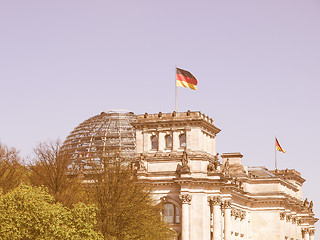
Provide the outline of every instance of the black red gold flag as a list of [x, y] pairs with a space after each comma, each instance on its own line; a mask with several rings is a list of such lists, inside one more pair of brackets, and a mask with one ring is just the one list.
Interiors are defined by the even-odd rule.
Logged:
[[197, 90], [197, 85], [198, 83], [196, 78], [188, 71], [178, 68], [176, 68], [176, 86], [182, 87], [186, 87], [195, 90]]
[[284, 154], [286, 152], [280, 145], [277, 139], [278, 138], [275, 139], [276, 141], [275, 145], [276, 143], [276, 150], [279, 151], [283, 152]]

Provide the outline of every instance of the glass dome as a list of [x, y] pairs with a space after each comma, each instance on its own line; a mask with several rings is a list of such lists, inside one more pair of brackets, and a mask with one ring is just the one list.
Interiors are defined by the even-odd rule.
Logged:
[[115, 160], [117, 158], [128, 161], [134, 157], [136, 145], [135, 136], [135, 130], [132, 123], [136, 121], [136, 116], [133, 112], [117, 111], [107, 111], [90, 118], [79, 124], [67, 137], [62, 147], [62, 151], [67, 151], [72, 157], [72, 164], [79, 164], [85, 167], [89, 161], [100, 161], [103, 159]]

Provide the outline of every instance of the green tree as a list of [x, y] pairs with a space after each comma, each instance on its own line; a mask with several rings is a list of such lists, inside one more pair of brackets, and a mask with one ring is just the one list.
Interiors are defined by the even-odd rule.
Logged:
[[56, 200], [62, 203], [67, 206], [71, 207], [75, 203], [79, 202], [84, 199], [85, 192], [83, 188], [82, 180], [78, 178], [78, 172], [74, 169], [69, 169], [70, 163], [70, 155], [65, 151], [61, 151], [61, 142], [58, 140], [54, 141], [50, 141], [41, 143], [34, 149], [35, 155], [33, 162], [29, 165], [30, 171], [29, 177], [30, 179], [30, 183], [34, 186], [44, 186], [48, 189], [50, 194], [54, 196]]
[[16, 187], [20, 184], [25, 181], [26, 177], [26, 169], [24, 165], [23, 167], [22, 161], [19, 155], [19, 152], [14, 148], [10, 148], [4, 144], [0, 143], [0, 188], [4, 191], [2, 192], [6, 192]]
[[137, 239], [142, 240], [157, 240], [172, 239], [174, 235], [167, 223], [164, 222], [160, 215], [160, 206], [158, 206], [152, 201], [149, 189], [135, 178], [131, 169], [118, 162], [105, 161], [100, 164], [93, 176], [95, 181], [90, 187], [91, 200], [97, 207], [97, 215], [98, 227], [106, 239], [129, 240]]
[[7, 240], [11, 239], [36, 240], [44, 239], [48, 240], [53, 239], [70, 239], [74, 240], [89, 239], [103, 239], [100, 234], [94, 230], [96, 222], [95, 217], [95, 208], [92, 206], [88, 206], [82, 203], [77, 204], [71, 209], [65, 207], [60, 203], [56, 203], [54, 197], [48, 194], [43, 188], [21, 185], [5, 194], [0, 194], [0, 239]]

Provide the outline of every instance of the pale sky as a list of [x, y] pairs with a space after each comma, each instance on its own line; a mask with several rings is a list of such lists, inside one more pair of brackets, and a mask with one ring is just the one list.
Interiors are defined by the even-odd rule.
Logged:
[[[244, 155], [243, 164], [251, 166], [266, 166], [270, 169], [274, 169], [274, 137], [276, 136], [287, 153], [278, 155], [278, 167], [298, 170], [306, 180], [304, 187], [304, 197], [314, 201], [315, 214], [320, 217], [319, 164], [320, 107], [320, 0], [221, 0], [195, 1], [164, 0], [160, 1], [146, 0], [109, 1], [57, 0], [52, 1], [34, 0], [0, 0], [0, 141], [21, 151], [23, 156], [30, 156], [35, 146], [41, 141], [58, 138], [63, 139], [79, 124], [90, 117], [111, 109], [127, 109], [138, 114], [145, 113], [172, 112], [174, 108], [175, 65], [191, 72], [198, 80], [198, 91], [178, 88], [178, 101], [179, 111], [198, 110], [213, 118], [217, 127], [223, 130], [217, 135], [217, 150], [220, 154], [226, 152], [240, 152]], [[318, 231], [315, 238], [320, 236]]]

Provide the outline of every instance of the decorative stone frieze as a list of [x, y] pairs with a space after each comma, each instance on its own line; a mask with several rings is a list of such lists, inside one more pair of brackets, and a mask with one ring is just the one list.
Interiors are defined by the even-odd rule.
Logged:
[[192, 199], [192, 196], [189, 194], [182, 194], [181, 193], [180, 198], [182, 202], [182, 204], [190, 204]]
[[284, 212], [280, 212], [280, 220], [284, 220], [285, 219], [286, 213]]

